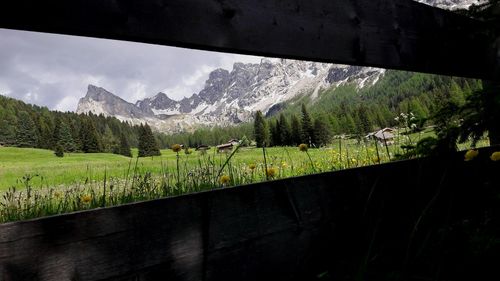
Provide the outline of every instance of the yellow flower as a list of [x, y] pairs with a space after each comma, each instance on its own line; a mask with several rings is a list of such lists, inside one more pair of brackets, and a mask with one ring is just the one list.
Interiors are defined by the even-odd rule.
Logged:
[[491, 160], [494, 161], [500, 161], [500, 151], [496, 151], [498, 152], [493, 152], [490, 157]]
[[282, 163], [282, 167], [285, 168], [287, 168], [288, 167], [287, 163], [283, 161]]
[[87, 194], [88, 195], [83, 195], [81, 199], [82, 202], [88, 204], [86, 203], [90, 203], [92, 199], [92, 197], [91, 196]]
[[219, 182], [223, 185], [225, 185], [229, 183], [230, 179], [231, 178], [227, 175], [224, 175], [220, 177]]
[[254, 170], [256, 168], [256, 164], [252, 164], [254, 163], [250, 164], [248, 165], [250, 166], [248, 166], [250, 170]]
[[266, 175], [271, 178], [273, 178], [276, 174], [276, 169], [271, 167], [272, 168], [268, 168], [266, 171]]
[[302, 143], [302, 144], [299, 145], [299, 150], [303, 152], [305, 152], [309, 149], [308, 148], [307, 144]]
[[171, 148], [173, 152], [179, 152], [181, 149], [181, 145], [179, 144], [173, 144]]
[[472, 160], [476, 157], [477, 157], [479, 153], [478, 150], [472, 149], [466, 152], [464, 157], [464, 161], [468, 161]]

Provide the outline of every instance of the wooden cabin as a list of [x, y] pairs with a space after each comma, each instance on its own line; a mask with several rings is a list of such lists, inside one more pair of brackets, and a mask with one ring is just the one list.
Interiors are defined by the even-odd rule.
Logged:
[[378, 141], [379, 143], [384, 144], [390, 145], [394, 144], [394, 138], [395, 138], [394, 134], [396, 130], [392, 128], [383, 128], [383, 129], [370, 133], [366, 136], [365, 137], [369, 139], [374, 139]]

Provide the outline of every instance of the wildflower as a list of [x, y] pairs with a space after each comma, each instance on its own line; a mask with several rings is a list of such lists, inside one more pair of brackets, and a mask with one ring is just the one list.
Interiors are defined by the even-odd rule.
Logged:
[[219, 182], [223, 185], [225, 185], [229, 183], [230, 179], [231, 178], [227, 175], [224, 175], [220, 177]]
[[271, 178], [273, 178], [276, 174], [276, 169], [271, 167], [266, 170], [266, 175]]
[[248, 166], [250, 170], [255, 170], [256, 166], [256, 164], [252, 163], [253, 164], [249, 164], [249, 166]]
[[494, 161], [500, 161], [500, 151], [496, 151], [498, 152], [493, 152], [490, 157], [491, 160]]
[[181, 145], [179, 144], [174, 144], [174, 146], [173, 144], [171, 148], [172, 150], [172, 151], [177, 153], [178, 152], [181, 150]]
[[282, 163], [281, 163], [283, 168], [287, 168], [288, 166], [288, 164], [287, 163], [283, 161]]
[[81, 199], [82, 202], [86, 204], [90, 203], [92, 199], [92, 197], [91, 196], [87, 194], [88, 195], [83, 195]]
[[192, 150], [188, 148], [187, 147], [184, 151], [185, 154], [187, 155], [192, 154]]
[[464, 157], [464, 161], [468, 161], [472, 160], [476, 157], [477, 157], [479, 153], [478, 150], [472, 149], [471, 149], [466, 152]]
[[305, 152], [308, 150], [308, 146], [305, 144], [303, 143], [299, 145], [299, 149], [300, 151]]

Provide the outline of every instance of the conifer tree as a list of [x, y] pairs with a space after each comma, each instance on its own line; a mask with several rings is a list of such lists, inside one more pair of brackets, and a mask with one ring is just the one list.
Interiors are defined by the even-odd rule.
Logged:
[[281, 145], [280, 132], [280, 125], [278, 120], [275, 120], [274, 123], [271, 119], [269, 122], [270, 126], [271, 142], [270, 146], [277, 146]]
[[450, 89], [450, 93], [449, 91], [450, 97], [450, 102], [456, 105], [457, 106], [463, 106], [465, 103], [465, 97], [463, 92], [459, 85], [453, 80], [451, 82]]
[[60, 120], [58, 120], [54, 129], [53, 140], [54, 146], [57, 147], [57, 145], [61, 145], [63, 149], [63, 151], [70, 152], [76, 151], [76, 145], [72, 136], [71, 131], [68, 125]]
[[295, 145], [299, 145], [301, 142], [301, 125], [299, 120], [296, 115], [292, 115], [291, 120], [291, 136], [292, 142], [291, 144]]
[[57, 157], [63, 157], [64, 155], [64, 150], [62, 145], [60, 144], [56, 144], [55, 148], [54, 153]]
[[302, 104], [301, 113], [302, 111], [302, 120], [301, 125], [302, 123], [301, 132], [301, 138], [302, 142], [311, 146], [312, 142], [312, 139], [314, 135], [314, 130], [312, 121], [310, 116], [304, 104]]
[[330, 139], [331, 133], [330, 129], [326, 123], [323, 119], [323, 118], [319, 117], [314, 120], [314, 133], [315, 131], [314, 139], [314, 144], [316, 147], [323, 146], [328, 144]]
[[102, 136], [102, 141], [103, 151], [106, 152], [112, 152], [114, 148], [118, 146], [118, 143], [116, 139], [108, 125], [106, 124], [104, 127], [104, 132]]
[[95, 153], [102, 152], [102, 147], [100, 141], [98, 137], [97, 131], [94, 124], [93, 125], [92, 119], [86, 119], [88, 120], [83, 120], [82, 125], [81, 131], [80, 132], [81, 150], [86, 153]]
[[363, 105], [359, 106], [357, 112], [358, 121], [357, 128], [360, 135], [363, 136], [370, 132], [371, 132], [373, 125], [373, 121], [372, 121], [368, 111], [367, 107]]
[[36, 147], [38, 143], [38, 134], [37, 129], [34, 122], [30, 115], [27, 112], [23, 111], [19, 115], [19, 120], [17, 128], [16, 137], [16, 145], [20, 147]]
[[139, 151], [138, 153], [139, 157], [157, 156], [161, 155], [159, 148], [159, 146], [153, 134], [151, 129], [147, 123], [144, 125], [141, 124], [139, 132], [139, 140], [138, 138], [139, 143], [138, 147]]
[[329, 120], [330, 122], [331, 133], [336, 134], [340, 133], [341, 129], [338, 120], [334, 116], [330, 116]]
[[281, 145], [288, 145], [292, 144], [291, 135], [291, 128], [288, 122], [283, 113], [281, 113], [280, 116], [279, 121], [279, 125], [280, 141]]
[[46, 149], [51, 149], [54, 147], [54, 143], [52, 141], [52, 131], [50, 119], [44, 116], [42, 116], [38, 121], [39, 135], [38, 143], [38, 147]]
[[257, 147], [261, 147], [266, 146], [269, 144], [269, 132], [264, 119], [261, 111], [257, 111], [255, 116], [254, 123], [254, 134]]
[[120, 144], [119, 149], [117, 154], [119, 154], [128, 157], [132, 157], [132, 155], [129, 143], [126, 137], [122, 132], [120, 135]]
[[0, 115], [0, 144], [7, 145], [14, 145], [16, 142], [16, 129], [17, 121], [14, 115], [6, 115], [8, 114], [4, 115], [5, 116]]

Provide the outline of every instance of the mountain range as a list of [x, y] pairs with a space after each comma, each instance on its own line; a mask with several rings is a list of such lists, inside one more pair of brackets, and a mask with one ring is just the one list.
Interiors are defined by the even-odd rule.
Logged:
[[359, 88], [370, 86], [377, 82], [385, 71], [377, 68], [341, 65], [281, 59], [277, 60], [262, 59], [260, 63], [252, 64], [235, 63], [232, 70], [216, 69], [210, 73], [203, 89], [190, 97], [177, 101], [169, 98], [168, 93], [158, 93], [153, 96], [138, 101], [134, 104], [130, 103], [101, 87], [89, 85], [86, 96], [81, 98], [78, 104], [77, 113], [85, 113], [90, 112], [107, 116], [113, 116], [123, 121], [127, 121], [133, 124], [137, 124], [146, 122], [158, 131], [170, 133], [184, 131], [189, 131], [200, 126], [211, 126], [216, 125], [225, 126], [250, 121], [257, 110], [267, 113], [298, 96], [309, 95], [313, 101], [318, 96], [321, 90], [341, 85], [347, 83], [354, 83]]

